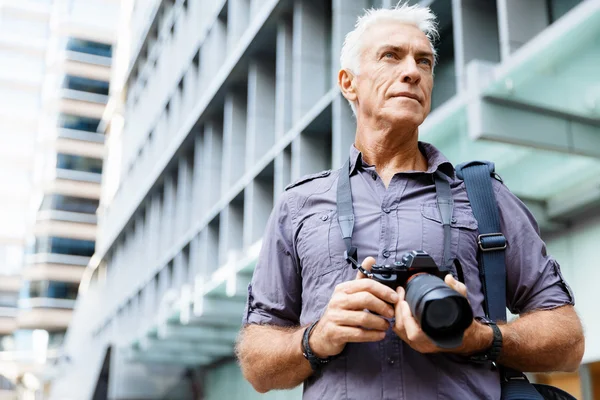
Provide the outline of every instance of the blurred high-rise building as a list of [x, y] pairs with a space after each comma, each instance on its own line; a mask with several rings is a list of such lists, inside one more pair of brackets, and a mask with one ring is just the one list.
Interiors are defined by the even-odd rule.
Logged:
[[[41, 99], [50, 10], [49, 5], [43, 2], [25, 1], [0, 1], [0, 179], [1, 183], [0, 188], [0, 354], [10, 354], [15, 348], [15, 342], [12, 333], [17, 327], [17, 304], [20, 285], [20, 276], [27, 233], [26, 224], [29, 211], [29, 202], [32, 192], [32, 177], [35, 141], [41, 110]], [[13, 380], [15, 376], [14, 369], [0, 371]]]
[[[99, 233], [94, 254], [84, 275], [80, 293], [53, 385], [52, 398], [241, 399], [262, 398], [245, 382], [233, 357], [233, 345], [241, 323], [247, 291], [269, 213], [287, 184], [305, 174], [341, 166], [353, 141], [356, 120], [336, 85], [341, 44], [364, 8], [392, 5], [390, 0], [123, 0], [109, 105], [100, 125], [108, 141], [99, 211]], [[586, 400], [600, 395], [600, 327], [596, 311], [597, 265], [596, 244], [600, 237], [600, 75], [597, 67], [600, 54], [600, 1], [594, 0], [413, 0], [431, 7], [439, 18], [440, 38], [431, 113], [420, 130], [420, 139], [435, 144], [454, 164], [473, 159], [492, 159], [507, 186], [526, 202], [537, 218], [549, 252], [555, 255], [576, 295], [576, 306], [586, 328], [587, 348], [579, 373], [531, 376], [558, 385]], [[289, 392], [272, 392], [263, 398], [301, 398], [301, 387]]]
[[0, 285], [1, 306], [0, 328], [2, 336], [0, 371], [19, 385], [23, 399], [49, 392], [48, 383], [73, 310], [81, 277], [93, 253], [96, 234], [96, 211], [98, 207], [104, 149], [104, 135], [97, 132], [108, 98], [113, 44], [119, 9], [118, 0], [20, 0], [0, 2], [0, 100], [2, 104], [0, 121], [2, 189], [0, 217], [0, 256], [2, 273], [15, 272], [20, 278], [16, 285], [4, 277]]

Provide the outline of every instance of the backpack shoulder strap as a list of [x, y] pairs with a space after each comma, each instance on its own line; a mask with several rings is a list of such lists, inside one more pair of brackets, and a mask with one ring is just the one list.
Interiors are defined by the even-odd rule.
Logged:
[[479, 229], [478, 244], [479, 270], [485, 297], [484, 308], [487, 317], [494, 321], [506, 321], [506, 279], [505, 250], [507, 246], [507, 241], [501, 231], [499, 211], [491, 179], [495, 176], [494, 163], [486, 161], [472, 161], [456, 166], [457, 177], [464, 181], [467, 193], [474, 216], [478, 223]]

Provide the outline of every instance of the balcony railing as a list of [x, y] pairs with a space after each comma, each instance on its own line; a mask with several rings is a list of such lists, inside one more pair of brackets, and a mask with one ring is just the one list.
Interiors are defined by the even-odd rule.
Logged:
[[62, 299], [43, 297], [36, 298], [24, 298], [18, 300], [18, 309], [44, 308], [50, 308], [73, 309], [75, 306], [76, 300], [68, 299]]
[[50, 253], [39, 253], [35, 254], [30, 254], [25, 257], [26, 264], [41, 264], [48, 263], [72, 265], [85, 267], [89, 263], [90, 257], [73, 255]]
[[97, 219], [96, 215], [83, 213], [66, 211], [54, 210], [42, 210], [37, 213], [37, 221], [51, 220], [71, 222], [93, 224], [97, 224]]
[[97, 183], [101, 183], [101, 179], [102, 175], [98, 173], [85, 172], [81, 171], [76, 171], [67, 169], [57, 168], [56, 171], [56, 175], [55, 175], [57, 179], [63, 179], [79, 181]]
[[92, 142], [99, 143], [104, 143], [105, 137], [103, 134], [74, 129], [62, 128], [57, 128], [57, 137], [62, 138]]
[[108, 96], [106, 95], [99, 94], [65, 88], [61, 88], [58, 93], [59, 98], [79, 101], [90, 102], [101, 104], [106, 104], [108, 101]]

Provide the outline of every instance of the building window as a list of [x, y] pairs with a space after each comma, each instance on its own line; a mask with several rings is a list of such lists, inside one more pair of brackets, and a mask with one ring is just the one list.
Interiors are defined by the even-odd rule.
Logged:
[[100, 123], [99, 119], [85, 117], [72, 115], [68, 114], [60, 114], [58, 121], [58, 127], [62, 128], [92, 132], [96, 132]]
[[109, 82], [75, 76], [67, 75], [64, 79], [62, 88], [65, 88], [74, 90], [103, 95], [109, 95]]
[[35, 243], [35, 254], [43, 253], [71, 255], [90, 257], [94, 254], [95, 248], [95, 242], [93, 241], [67, 238], [53, 237], [37, 237]]
[[65, 282], [49, 280], [43, 280], [39, 281], [25, 281], [21, 288], [20, 299], [39, 298], [66, 299], [71, 300], [75, 300], [77, 296], [79, 284], [75, 282]]
[[58, 153], [57, 158], [56, 167], [62, 169], [101, 174], [102, 172], [102, 160], [94, 158], [76, 155]]
[[105, 57], [112, 57], [112, 46], [109, 44], [101, 43], [92, 41], [73, 38], [69, 38], [66, 46], [67, 50], [83, 53], [87, 54], [100, 56]]
[[582, 0], [547, 0], [547, 4], [549, 16], [550, 23], [554, 23], [557, 20], [563, 16], [576, 6], [582, 2]]
[[44, 197], [41, 207], [41, 210], [55, 210], [91, 214], [95, 214], [99, 206], [99, 200], [91, 199], [55, 194], [51, 194]]

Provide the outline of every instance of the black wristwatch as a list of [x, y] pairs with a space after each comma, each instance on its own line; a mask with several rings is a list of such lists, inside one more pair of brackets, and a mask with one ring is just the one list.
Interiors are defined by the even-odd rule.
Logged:
[[472, 361], [481, 362], [489, 361], [496, 362], [501, 353], [503, 342], [502, 334], [496, 323], [486, 318], [476, 318], [477, 321], [483, 324], [487, 325], [491, 327], [493, 332], [493, 338], [492, 345], [486, 351], [469, 356]]
[[311, 332], [319, 321], [318, 319], [317, 321], [313, 322], [310, 326], [306, 328], [304, 332], [301, 347], [302, 345], [302, 352], [304, 357], [309, 361], [311, 368], [315, 373], [319, 373], [323, 365], [329, 363], [333, 357], [321, 358], [317, 357], [312, 351], [309, 344], [309, 340]]

